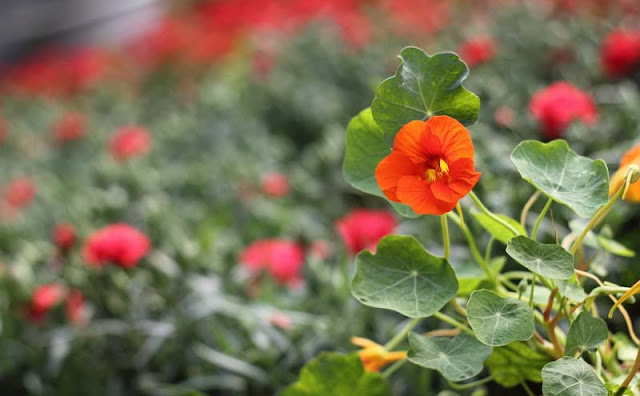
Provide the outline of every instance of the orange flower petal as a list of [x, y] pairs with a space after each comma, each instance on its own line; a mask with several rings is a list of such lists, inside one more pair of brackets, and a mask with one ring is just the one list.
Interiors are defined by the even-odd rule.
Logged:
[[[425, 162], [427, 155], [426, 149], [428, 148], [440, 150], [440, 145], [439, 140], [430, 139], [431, 134], [426, 122], [416, 120], [410, 122], [402, 127], [395, 137], [393, 150], [403, 154], [415, 164], [421, 164]], [[435, 143], [439, 147], [432, 147]]]
[[478, 181], [480, 177], [480, 173], [475, 171], [473, 165], [473, 161], [469, 159], [460, 159], [450, 166], [449, 178], [443, 178], [431, 184], [431, 191], [436, 199], [448, 202], [456, 202], [469, 193]]
[[474, 149], [470, 134], [466, 128], [458, 121], [448, 116], [433, 116], [428, 121], [430, 132], [441, 141], [442, 150], [448, 162], [454, 162], [462, 158], [473, 159], [474, 155]]
[[441, 215], [450, 211], [454, 208], [457, 202], [446, 202], [436, 199], [430, 188], [429, 184], [419, 179], [415, 176], [405, 176], [399, 179], [396, 193], [401, 202], [410, 206], [416, 213], [420, 214]]
[[620, 168], [633, 163], [640, 165], [640, 144], [638, 144], [624, 154], [620, 163]]
[[375, 172], [376, 181], [386, 197], [392, 201], [397, 202], [401, 201], [397, 198], [396, 190], [399, 179], [404, 176], [411, 175], [418, 175], [419, 169], [408, 157], [401, 153], [394, 150], [391, 154], [384, 158], [377, 166]]

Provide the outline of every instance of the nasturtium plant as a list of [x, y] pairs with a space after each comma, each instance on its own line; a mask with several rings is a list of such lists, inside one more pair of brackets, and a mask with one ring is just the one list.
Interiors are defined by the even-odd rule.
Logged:
[[408, 358], [414, 364], [439, 371], [445, 378], [451, 381], [462, 381], [474, 377], [482, 371], [484, 362], [492, 352], [492, 348], [477, 341], [473, 336], [463, 333], [453, 338], [441, 337], [429, 337], [411, 333], [409, 339], [411, 347]]
[[551, 356], [539, 352], [531, 348], [525, 342], [513, 342], [505, 346], [493, 348], [493, 352], [485, 363], [489, 371], [491, 376], [497, 383], [506, 388], [516, 387], [526, 381], [538, 383], [542, 381], [541, 372], [542, 368], [551, 360]]
[[574, 257], [561, 246], [554, 244], [542, 244], [524, 236], [520, 236], [510, 240], [507, 245], [506, 252], [509, 256], [532, 272], [541, 276], [552, 279], [561, 279], [565, 280], [571, 278], [574, 273]]
[[603, 319], [592, 317], [589, 312], [583, 310], [572, 323], [567, 336], [565, 351], [565, 356], [573, 356], [578, 352], [585, 350], [592, 351], [604, 343], [608, 337], [608, 329]]
[[375, 254], [368, 251], [361, 252], [356, 258], [356, 273], [352, 282], [352, 294], [362, 303], [369, 306], [393, 310], [412, 318], [432, 316], [457, 294], [458, 283], [453, 269], [446, 260], [432, 255], [414, 238], [410, 236], [389, 236], [382, 239], [379, 243]]
[[548, 143], [543, 143], [535, 141], [523, 141], [512, 151], [511, 158], [521, 176], [535, 187], [554, 200], [571, 208], [579, 217], [592, 217], [597, 210], [608, 202], [609, 192], [609, 176], [606, 164], [601, 160], [594, 160], [578, 155], [572, 151], [564, 140], [555, 140]]
[[607, 390], [592, 367], [583, 360], [570, 357], [565, 357], [547, 364], [542, 371], [543, 389], [543, 396], [608, 396]]

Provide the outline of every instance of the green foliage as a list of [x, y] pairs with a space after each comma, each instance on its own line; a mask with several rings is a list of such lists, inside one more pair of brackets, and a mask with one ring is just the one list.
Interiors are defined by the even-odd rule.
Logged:
[[485, 363], [491, 375], [497, 383], [504, 387], [509, 388], [514, 387], [525, 381], [536, 382], [542, 382], [541, 371], [544, 366], [552, 359], [548, 356], [540, 353], [533, 349], [527, 344], [523, 342], [514, 342], [506, 346], [494, 348], [493, 352]]
[[525, 302], [511, 298], [504, 298], [489, 290], [480, 290], [472, 293], [467, 306], [468, 314], [468, 320], [477, 338], [486, 345], [493, 346], [503, 346], [515, 341], [528, 339], [534, 334], [534, 314]]
[[513, 227], [519, 234], [515, 236], [511, 230], [485, 213], [479, 211], [474, 208], [471, 212], [475, 220], [493, 237], [499, 241], [506, 244], [511, 238], [518, 236], [527, 236], [527, 233], [523, 226], [516, 220], [504, 215], [496, 214], [496, 216], [503, 220]]
[[548, 143], [543, 143], [535, 141], [525, 141], [518, 144], [511, 154], [511, 159], [521, 176], [535, 187], [556, 201], [569, 207], [582, 217], [591, 217], [602, 206], [608, 202], [609, 175], [606, 164], [601, 160], [594, 160], [578, 155], [572, 151], [564, 140], [555, 140]]
[[571, 278], [574, 273], [574, 257], [561, 246], [553, 244], [542, 244], [524, 236], [520, 236], [510, 240], [507, 245], [506, 251], [509, 256], [522, 265], [534, 273], [547, 278], [565, 280]]
[[311, 361], [302, 369], [299, 380], [284, 391], [281, 396], [323, 396], [327, 395], [346, 396], [358, 395], [387, 396], [391, 395], [390, 387], [379, 373], [366, 372], [358, 356], [354, 354], [348, 355], [333, 353], [323, 353]]
[[441, 309], [449, 300], [455, 296], [458, 289], [458, 283], [453, 269], [445, 259], [431, 255], [414, 237], [406, 236], [387, 236], [378, 243], [376, 255], [366, 251], [361, 252], [356, 258], [356, 272], [351, 286], [352, 294], [362, 303], [369, 306], [393, 310], [409, 317], [425, 317], [430, 316]]
[[563, 357], [563, 358], [549, 363], [542, 369], [543, 391], [543, 396], [608, 396], [607, 390], [591, 367], [581, 359], [576, 359], [572, 357]]
[[609, 332], [605, 322], [600, 318], [593, 318], [588, 311], [582, 311], [572, 323], [568, 333], [565, 349], [565, 356], [574, 356], [577, 352], [581, 352], [585, 350], [591, 351], [603, 344], [609, 336]]
[[492, 348], [480, 343], [473, 337], [463, 333], [453, 338], [421, 336], [413, 332], [408, 336], [411, 347], [407, 358], [415, 364], [423, 367], [438, 370], [448, 381], [462, 381], [473, 377], [482, 371], [484, 362], [492, 352]]

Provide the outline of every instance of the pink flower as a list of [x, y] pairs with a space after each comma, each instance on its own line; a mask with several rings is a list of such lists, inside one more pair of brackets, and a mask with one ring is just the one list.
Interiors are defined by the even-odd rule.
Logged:
[[69, 224], [61, 223], [56, 226], [53, 232], [53, 241], [58, 247], [60, 251], [68, 251], [74, 244], [76, 240], [76, 236], [74, 227]]
[[240, 254], [240, 263], [255, 276], [265, 269], [277, 282], [290, 286], [294, 286], [300, 283], [302, 279], [302, 270], [304, 263], [304, 250], [300, 245], [294, 242], [278, 239], [267, 239], [256, 241], [243, 250]]
[[85, 303], [85, 299], [83, 294], [80, 290], [76, 289], [71, 289], [67, 295], [66, 300], [66, 314], [69, 321], [73, 324], [77, 326], [84, 326], [87, 321], [87, 315]]
[[494, 116], [494, 120], [499, 126], [506, 127], [512, 127], [515, 121], [516, 114], [515, 114], [514, 110], [507, 106], [501, 106], [495, 110]]
[[63, 300], [66, 290], [62, 285], [55, 283], [50, 283], [37, 287], [33, 292], [29, 309], [29, 317], [32, 321], [37, 322], [41, 321], [46, 315], [46, 313]]
[[36, 193], [36, 189], [34, 184], [30, 178], [17, 178], [9, 182], [9, 183], [5, 188], [4, 194], [6, 203], [13, 209], [20, 209], [30, 204], [34, 198]]
[[632, 30], [618, 29], [609, 33], [604, 40], [601, 51], [601, 59], [604, 70], [608, 76], [613, 78], [620, 77], [631, 74], [640, 67], [640, 30]]
[[331, 253], [331, 247], [327, 241], [323, 240], [314, 240], [309, 248], [309, 252], [310, 256], [314, 257], [319, 260], [325, 260]]
[[149, 150], [151, 143], [151, 136], [147, 130], [139, 126], [126, 126], [120, 128], [112, 135], [110, 143], [110, 151], [115, 158], [122, 161], [131, 158], [145, 154]]
[[53, 124], [51, 132], [57, 143], [62, 144], [82, 138], [86, 132], [86, 119], [82, 113], [65, 113]]
[[529, 108], [535, 119], [542, 124], [543, 130], [543, 135], [549, 139], [555, 139], [561, 136], [574, 120], [579, 120], [588, 125], [594, 125], [598, 119], [598, 112], [592, 97], [569, 83], [562, 81], [553, 83], [546, 88], [537, 92], [532, 98], [529, 104]]
[[263, 177], [262, 184], [262, 189], [265, 194], [271, 197], [278, 198], [286, 196], [289, 192], [290, 186], [287, 176], [280, 173], [273, 172], [267, 174]]
[[387, 235], [393, 233], [397, 225], [394, 217], [390, 212], [383, 210], [375, 210], [359, 209], [353, 211], [341, 218], [336, 223], [336, 228], [342, 239], [349, 253], [354, 255], [364, 249], [369, 249], [374, 250], [380, 239]]
[[103, 228], [95, 232], [86, 240], [83, 252], [84, 259], [90, 264], [100, 266], [110, 263], [126, 268], [131, 268], [137, 265], [140, 259], [144, 257], [148, 252], [150, 248], [150, 242], [147, 236], [127, 224], [121, 223], [117, 223]]
[[488, 36], [478, 37], [469, 39], [458, 48], [458, 52], [461, 59], [467, 64], [470, 69], [478, 65], [486, 62], [495, 56], [497, 49], [497, 45], [494, 39]]

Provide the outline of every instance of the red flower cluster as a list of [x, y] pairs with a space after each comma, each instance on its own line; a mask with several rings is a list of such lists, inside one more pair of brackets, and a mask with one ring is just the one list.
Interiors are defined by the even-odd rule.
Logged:
[[305, 259], [303, 248], [297, 243], [290, 241], [278, 239], [267, 239], [255, 241], [240, 253], [239, 261], [249, 272], [255, 276], [265, 270], [278, 282], [285, 285], [292, 286], [299, 284], [302, 280], [302, 271]]
[[49, 311], [55, 307], [66, 298], [66, 314], [69, 321], [76, 325], [83, 325], [87, 322], [84, 296], [80, 290], [74, 289], [68, 290], [63, 286], [57, 283], [50, 283], [37, 287], [33, 292], [28, 312], [29, 319], [35, 323], [41, 323], [44, 319]]
[[375, 251], [376, 246], [380, 239], [387, 235], [393, 233], [397, 225], [395, 218], [391, 213], [385, 210], [375, 210], [359, 209], [353, 211], [336, 221], [336, 228], [350, 254], [354, 255], [364, 249], [368, 249]]
[[9, 182], [5, 189], [4, 195], [6, 204], [7, 204], [13, 209], [20, 209], [30, 204], [34, 198], [36, 193], [36, 189], [34, 184], [30, 178], [18, 178]]
[[62, 144], [82, 138], [86, 132], [86, 121], [85, 116], [81, 113], [72, 112], [63, 114], [60, 118], [55, 121], [52, 127], [51, 131], [54, 139], [57, 143]]
[[461, 59], [471, 68], [488, 61], [495, 56], [497, 49], [497, 45], [494, 39], [488, 36], [476, 37], [469, 40], [462, 44], [458, 49], [458, 53]]
[[543, 127], [543, 135], [549, 139], [555, 139], [561, 136], [574, 120], [579, 120], [588, 125], [594, 125], [598, 119], [598, 112], [594, 102], [591, 96], [572, 85], [566, 82], [557, 82], [550, 85], [546, 88], [537, 92], [532, 98], [529, 104], [529, 108], [534, 117]]
[[76, 239], [76, 235], [74, 227], [69, 224], [61, 223], [56, 226], [53, 232], [52, 238], [59, 250], [64, 252], [69, 250], [75, 243]]
[[279, 173], [273, 172], [265, 175], [262, 180], [262, 190], [266, 195], [271, 197], [278, 198], [286, 196], [289, 192], [290, 188], [289, 181], [286, 175]]
[[604, 40], [601, 51], [601, 58], [604, 70], [608, 76], [613, 78], [620, 77], [631, 74], [640, 68], [640, 30], [634, 30], [618, 29], [609, 33]]
[[121, 161], [145, 154], [149, 150], [151, 143], [151, 136], [147, 130], [139, 126], [125, 126], [117, 130], [112, 136], [110, 142], [110, 151], [115, 158]]
[[144, 257], [150, 249], [151, 244], [147, 236], [127, 224], [121, 223], [117, 223], [103, 228], [90, 235], [85, 243], [83, 254], [85, 261], [93, 265], [100, 266], [111, 263], [124, 268], [131, 268], [137, 265], [140, 259]]

